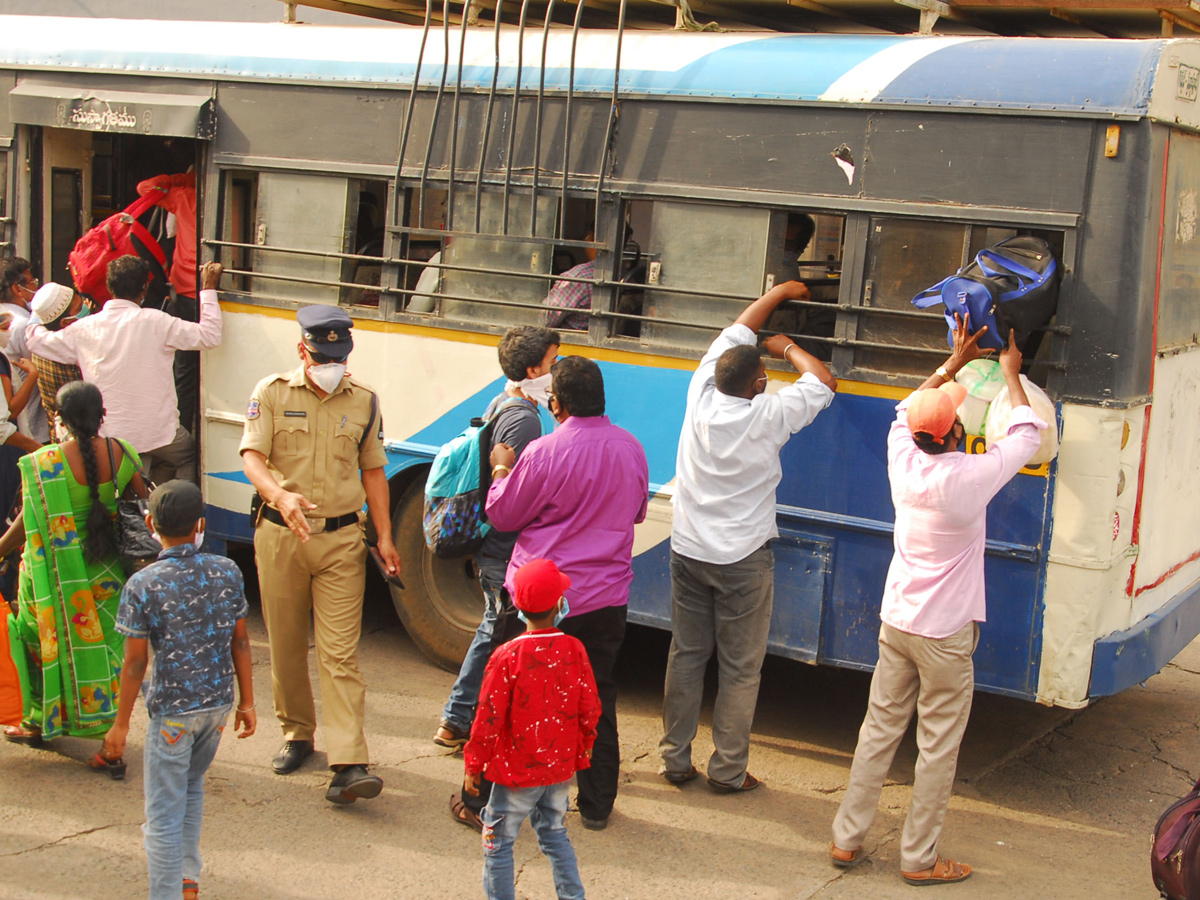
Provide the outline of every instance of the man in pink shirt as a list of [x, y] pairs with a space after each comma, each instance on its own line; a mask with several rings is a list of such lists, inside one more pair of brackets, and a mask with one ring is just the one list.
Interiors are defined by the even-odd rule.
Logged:
[[518, 461], [508, 446], [498, 443], [492, 450], [493, 479], [485, 506], [489, 520], [496, 530], [520, 532], [507, 568], [506, 587], [515, 594], [513, 579], [518, 568], [533, 559], [552, 558], [572, 584], [565, 594], [569, 608], [560, 628], [582, 642], [593, 667], [602, 710], [590, 768], [578, 772], [578, 807], [585, 827], [596, 830], [606, 827], [617, 794], [620, 761], [616, 714], [617, 686], [613, 671], [625, 631], [635, 524], [644, 521], [648, 500], [648, 463], [642, 446], [629, 432], [610, 423], [605, 413], [604, 379], [596, 362], [580, 357], [567, 357], [553, 365], [549, 409], [559, 424], [552, 433], [529, 443]]
[[28, 328], [27, 339], [32, 352], [58, 363], [79, 365], [84, 379], [97, 385], [105, 401], [105, 417], [100, 434], [128, 441], [138, 451], [156, 484], [176, 477], [197, 483], [196, 446], [192, 436], [180, 425], [172, 367], [175, 350], [205, 350], [220, 345], [223, 319], [215, 291], [223, 268], [216, 262], [203, 266], [199, 322], [185, 322], [158, 310], [141, 308], [149, 280], [149, 268], [143, 260], [129, 254], [109, 263], [106, 282], [113, 296], [99, 312], [75, 322], [72, 326], [53, 333], [39, 323]]
[[888, 470], [895, 512], [894, 551], [882, 600], [879, 658], [871, 683], [869, 707], [860, 733], [846, 793], [833, 824], [832, 863], [843, 868], [858, 864], [864, 856], [862, 843], [871, 824], [894, 754], [916, 708], [919, 752], [910, 806], [901, 838], [901, 873], [906, 883], [921, 885], [963, 881], [972, 868], [938, 856], [937, 845], [952, 789], [959, 749], [970, 711], [974, 684], [973, 655], [978, 639], [978, 623], [986, 620], [984, 570], [986, 504], [1033, 456], [1040, 444], [1039, 430], [1048, 427], [1031, 410], [1018, 374], [1023, 360], [1012, 336], [999, 359], [1014, 410], [1007, 435], [979, 456], [959, 453], [964, 433], [955, 411], [966, 391], [952, 379], [965, 364], [984, 355], [976, 345], [986, 326], [972, 336], [964, 319], [957, 324], [951, 357], [915, 392], [900, 403], [888, 437]]

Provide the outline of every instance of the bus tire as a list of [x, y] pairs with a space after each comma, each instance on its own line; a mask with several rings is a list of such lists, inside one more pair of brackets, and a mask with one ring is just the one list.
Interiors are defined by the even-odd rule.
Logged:
[[457, 672], [482, 618], [484, 603], [473, 558], [439, 559], [425, 545], [422, 525], [424, 478], [418, 478], [405, 491], [393, 513], [393, 536], [402, 567], [401, 576], [406, 588], [389, 587], [394, 607], [407, 632], [419, 649], [433, 662], [450, 671]]

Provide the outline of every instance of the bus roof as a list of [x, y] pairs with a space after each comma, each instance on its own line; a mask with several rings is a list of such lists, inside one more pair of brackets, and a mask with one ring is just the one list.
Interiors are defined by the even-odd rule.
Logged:
[[[1155, 117], [1192, 128], [1199, 126], [1200, 40], [1113, 40], [865, 35], [698, 34], [671, 32], [627, 32], [623, 38], [620, 78], [621, 94], [715, 99], [1011, 111], [1126, 118]], [[410, 86], [421, 47], [421, 28], [364, 26], [358, 27], [0, 16], [0, 68], [392, 86]], [[609, 31], [583, 31], [575, 55], [575, 91], [584, 94], [608, 94], [612, 89], [618, 35]], [[495, 34], [491, 27], [467, 29], [461, 84], [469, 90], [490, 87], [495, 61]], [[570, 79], [571, 37], [569, 30], [552, 29], [546, 53], [546, 90], [566, 90]], [[536, 90], [542, 53], [541, 29], [529, 29], [524, 39], [521, 90]], [[422, 85], [437, 86], [447, 57], [440, 28], [430, 33], [421, 70]], [[518, 30], [506, 26], [501, 36], [499, 87], [511, 89], [517, 80]], [[448, 83], [457, 81], [460, 30], [451, 28]]]

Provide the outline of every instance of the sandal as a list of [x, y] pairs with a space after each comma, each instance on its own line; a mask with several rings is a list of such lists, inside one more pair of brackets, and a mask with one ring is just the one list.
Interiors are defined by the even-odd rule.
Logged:
[[972, 868], [968, 865], [958, 863], [952, 860], [946, 860], [938, 856], [934, 865], [928, 869], [917, 872], [900, 872], [903, 878], [909, 885], [920, 886], [935, 884], [945, 884], [961, 882], [971, 876]]
[[752, 791], [761, 785], [761, 781], [754, 776], [747, 772], [744, 780], [741, 785], [735, 786], [713, 780], [712, 778], [708, 778], [708, 784], [711, 789], [718, 793], [725, 794]]
[[830, 842], [830, 857], [832, 865], [842, 868], [848, 869], [853, 868], [860, 864], [866, 857], [861, 847], [853, 850], [845, 850], [836, 846], [835, 842]]
[[125, 777], [127, 766], [123, 758], [119, 757], [113, 761], [104, 755], [102, 750], [88, 760], [89, 766], [94, 770], [106, 772], [114, 780], [121, 780]]
[[40, 729], [28, 728], [18, 725], [13, 725], [5, 727], [4, 736], [7, 741], [36, 748], [40, 748], [44, 743]]
[[482, 833], [483, 825], [481, 818], [472, 810], [465, 805], [461, 792], [455, 792], [450, 799], [450, 811], [453, 818], [458, 822]]
[[456, 750], [467, 743], [470, 736], [469, 732], [461, 731], [444, 720], [439, 726], [433, 738], [435, 744], [446, 748]]
[[183, 900], [198, 900], [199, 891], [198, 886], [198, 882], [194, 879], [184, 878], [182, 890]]
[[659, 772], [668, 782], [677, 785], [681, 785], [696, 779], [700, 774], [694, 765], [684, 772], [672, 771], [664, 769]]

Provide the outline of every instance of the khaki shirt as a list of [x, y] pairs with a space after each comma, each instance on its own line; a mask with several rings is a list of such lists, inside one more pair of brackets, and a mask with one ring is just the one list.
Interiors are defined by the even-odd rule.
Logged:
[[309, 382], [302, 366], [292, 372], [272, 375], [259, 382], [251, 396], [239, 453], [252, 449], [265, 455], [272, 475], [285, 490], [302, 494], [317, 507], [305, 514], [314, 517], [334, 517], [360, 510], [366, 501], [359, 470], [383, 467], [388, 460], [382, 444], [382, 420], [377, 407], [372, 421], [372, 390], [346, 375], [335, 391], [321, 400]]

